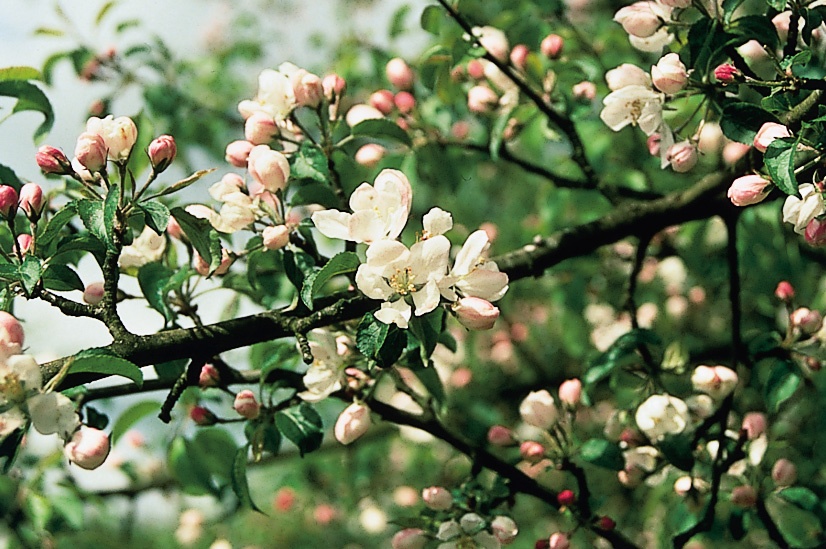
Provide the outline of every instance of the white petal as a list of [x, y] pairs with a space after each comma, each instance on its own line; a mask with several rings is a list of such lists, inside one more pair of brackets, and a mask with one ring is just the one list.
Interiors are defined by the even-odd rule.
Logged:
[[359, 290], [371, 299], [379, 299], [383, 300], [388, 298], [393, 294], [393, 290], [387, 284], [383, 276], [383, 269], [379, 269], [373, 268], [365, 264], [359, 266], [356, 275], [356, 284]]
[[423, 218], [423, 223], [424, 229], [428, 236], [442, 235], [451, 229], [453, 225], [453, 222], [451, 214], [437, 207], [433, 207]]
[[508, 290], [508, 278], [507, 274], [492, 270], [479, 268], [474, 271], [457, 282], [456, 287], [466, 296], [478, 297], [492, 302], [501, 299]]
[[34, 395], [27, 400], [28, 411], [35, 429], [42, 434], [47, 435], [57, 433], [65, 438], [80, 424], [72, 401], [60, 393], [52, 393]]
[[392, 303], [384, 302], [379, 311], [373, 313], [376, 319], [386, 324], [391, 324], [395, 323], [399, 328], [406, 329], [411, 315], [411, 308], [404, 300], [400, 299]]
[[489, 245], [488, 237], [486, 232], [482, 230], [478, 230], [470, 235], [457, 255], [454, 264], [452, 274], [460, 276], [469, 274], [474, 267], [478, 264], [484, 253], [488, 249]]
[[422, 288], [412, 294], [413, 300], [416, 306], [415, 315], [420, 316], [432, 311], [439, 305], [441, 295], [437, 283], [431, 280]]
[[386, 235], [385, 219], [382, 218], [379, 212], [372, 210], [359, 210], [352, 215], [349, 222], [349, 231], [351, 239], [357, 242], [371, 243], [384, 239]]
[[349, 231], [349, 226], [351, 214], [335, 210], [329, 209], [313, 213], [311, 218], [315, 226], [323, 235], [329, 238], [345, 240], [352, 240]]
[[366, 251], [367, 264], [373, 267], [379, 267], [407, 263], [410, 256], [410, 252], [404, 244], [394, 240], [380, 240], [371, 244]]
[[378, 194], [377, 190], [369, 184], [365, 182], [360, 185], [351, 195], [349, 202], [350, 209], [356, 212], [362, 210], [372, 210], [376, 205]]

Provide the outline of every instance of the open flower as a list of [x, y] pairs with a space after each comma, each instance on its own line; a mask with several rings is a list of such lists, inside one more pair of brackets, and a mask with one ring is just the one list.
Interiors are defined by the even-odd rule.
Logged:
[[440, 524], [436, 538], [444, 542], [438, 545], [437, 549], [458, 549], [466, 547], [474, 547], [482, 549], [498, 549], [501, 545], [500, 541], [486, 530], [484, 519], [475, 513], [468, 513], [461, 517], [459, 522], [451, 520]]
[[660, 395], [653, 395], [641, 404], [636, 411], [635, 418], [637, 425], [646, 435], [650, 439], [655, 441], [661, 439], [668, 434], [679, 434], [685, 429], [688, 423], [688, 408], [685, 402], [675, 397], [665, 394]]
[[371, 243], [385, 239], [395, 239], [400, 235], [408, 219], [412, 200], [412, 189], [406, 176], [398, 170], [386, 169], [378, 174], [373, 185], [364, 182], [351, 195], [349, 203], [352, 214], [335, 210], [323, 210], [312, 214], [312, 220], [318, 230], [327, 237], [358, 242]]
[[242, 101], [238, 106], [238, 110], [245, 119], [249, 118], [254, 112], [262, 112], [278, 120], [285, 120], [295, 108], [297, 104], [291, 77], [293, 73], [299, 70], [297, 66], [290, 63], [283, 63], [277, 70], [265, 69], [259, 74], [259, 88], [255, 99]]
[[346, 343], [335, 338], [331, 332], [319, 329], [315, 329], [310, 332], [314, 340], [309, 342], [311, 352], [314, 360], [302, 379], [307, 390], [297, 394], [305, 401], [313, 403], [321, 401], [334, 392], [342, 388], [342, 382], [344, 378], [345, 357], [348, 352]]
[[600, 114], [600, 118], [614, 131], [618, 131], [628, 125], [638, 125], [646, 135], [652, 135], [662, 124], [662, 114], [664, 97], [662, 93], [656, 92], [647, 87], [639, 85], [629, 85], [612, 92], [603, 101], [604, 107]]
[[807, 226], [812, 219], [825, 213], [826, 209], [822, 195], [813, 184], [803, 184], [799, 186], [800, 198], [793, 195], [788, 196], [783, 207], [783, 222], [793, 223], [795, 232], [799, 234], [803, 234]]
[[477, 297], [492, 302], [502, 299], [508, 288], [508, 278], [507, 274], [500, 272], [496, 263], [487, 259], [486, 254], [490, 245], [487, 233], [482, 230], [478, 230], [470, 235], [457, 255], [449, 276], [442, 281], [442, 293], [447, 300], [457, 301], [460, 296], [469, 297]]

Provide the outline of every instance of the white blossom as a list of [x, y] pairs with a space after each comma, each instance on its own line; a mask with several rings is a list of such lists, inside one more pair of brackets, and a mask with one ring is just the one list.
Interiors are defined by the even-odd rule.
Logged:
[[453, 520], [441, 523], [436, 538], [443, 542], [436, 549], [462, 549], [467, 548], [490, 549], [499, 549], [502, 545], [497, 538], [484, 529], [485, 525], [484, 519], [474, 513], [467, 513], [457, 522]]
[[651, 396], [638, 407], [635, 417], [637, 425], [646, 435], [650, 439], [654, 441], [661, 439], [668, 434], [679, 434], [685, 429], [688, 423], [688, 408], [685, 402], [675, 397], [665, 394]]
[[504, 273], [500, 272], [496, 263], [485, 258], [490, 245], [487, 233], [482, 230], [478, 230], [470, 235], [457, 255], [449, 275], [442, 282], [442, 292], [445, 298], [451, 301], [457, 301], [459, 296], [472, 297], [477, 297], [493, 302], [501, 299], [508, 290], [508, 276]]
[[341, 389], [344, 377], [345, 355], [348, 351], [346, 345], [341, 345], [331, 332], [319, 329], [314, 329], [310, 333], [314, 340], [309, 342], [312, 355], [314, 360], [302, 379], [307, 390], [297, 394], [305, 401], [313, 403], [321, 401], [331, 394]]
[[300, 69], [291, 63], [283, 63], [278, 70], [266, 69], [259, 74], [259, 88], [255, 99], [242, 101], [238, 106], [238, 110], [245, 119], [250, 117], [254, 112], [263, 112], [278, 121], [287, 119], [296, 106], [296, 100], [291, 79], [292, 74]]
[[614, 131], [618, 131], [628, 125], [638, 125], [646, 135], [650, 135], [658, 130], [663, 123], [662, 115], [664, 95], [647, 87], [639, 85], [629, 85], [612, 92], [603, 101], [604, 107], [600, 114], [600, 118]]
[[166, 248], [166, 240], [163, 235], [159, 235], [150, 228], [146, 226], [138, 237], [134, 239], [132, 244], [123, 247], [119, 260], [119, 265], [121, 268], [140, 267], [146, 264], [160, 260]]
[[794, 231], [799, 234], [803, 234], [808, 224], [816, 217], [826, 213], [826, 209], [822, 195], [813, 184], [806, 183], [799, 186], [799, 192], [802, 198], [792, 195], [788, 196], [783, 207], [783, 221], [794, 225]]

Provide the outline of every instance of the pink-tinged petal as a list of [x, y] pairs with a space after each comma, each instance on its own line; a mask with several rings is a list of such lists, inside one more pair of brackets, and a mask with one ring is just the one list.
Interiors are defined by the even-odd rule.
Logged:
[[313, 213], [311, 218], [318, 231], [329, 238], [347, 240], [352, 240], [349, 230], [351, 214], [335, 210], [324, 210]]
[[375, 210], [358, 210], [352, 215], [349, 222], [349, 229], [350, 239], [356, 242], [372, 243], [384, 239], [386, 233], [385, 226], [385, 222]]
[[483, 256], [489, 246], [489, 242], [487, 234], [482, 230], [477, 230], [469, 236], [457, 256], [454, 263], [453, 274], [459, 276], [466, 275], [473, 270]]
[[370, 245], [366, 252], [367, 263], [371, 268], [376, 267], [384, 267], [393, 264], [406, 264], [410, 256], [410, 252], [404, 244], [393, 240], [380, 240]]
[[478, 297], [492, 302], [501, 299], [508, 290], [508, 276], [504, 273], [483, 268], [478, 268], [468, 275], [462, 278], [456, 285], [459, 290], [466, 296]]
[[411, 307], [403, 300], [400, 299], [392, 303], [384, 302], [379, 311], [373, 313], [376, 319], [386, 324], [396, 324], [399, 328], [406, 329], [411, 315]]
[[353, 192], [350, 198], [349, 203], [350, 208], [355, 212], [362, 210], [372, 210], [376, 205], [378, 194], [377, 190], [368, 183], [364, 182]]
[[440, 294], [438, 286], [435, 280], [431, 280], [423, 287], [411, 295], [416, 306], [415, 313], [416, 316], [421, 316], [436, 309], [440, 301]]

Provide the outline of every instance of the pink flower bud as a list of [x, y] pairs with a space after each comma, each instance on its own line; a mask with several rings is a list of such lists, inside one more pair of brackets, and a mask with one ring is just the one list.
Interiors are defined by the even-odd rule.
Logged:
[[514, 46], [510, 53], [510, 60], [513, 66], [521, 70], [525, 69], [527, 61], [527, 57], [530, 52], [528, 48], [525, 44], [519, 44]]
[[549, 537], [547, 548], [550, 549], [570, 549], [570, 541], [568, 535], [564, 533], [560, 532], [556, 532]]
[[350, 108], [345, 117], [347, 123], [351, 128], [366, 120], [375, 119], [381, 119], [385, 117], [379, 110], [369, 105], [363, 104], [357, 104]]
[[215, 424], [217, 420], [216, 416], [208, 409], [202, 406], [195, 406], [190, 409], [189, 416], [197, 426], [210, 426]]
[[107, 153], [106, 144], [101, 136], [95, 133], [83, 132], [78, 138], [75, 150], [75, 155], [78, 161], [83, 166], [92, 173], [96, 173], [101, 171], [106, 167]]
[[666, 159], [670, 164], [673, 171], [680, 173], [685, 173], [691, 170], [696, 164], [699, 157], [696, 146], [692, 143], [686, 140], [670, 146], [667, 152]]
[[324, 93], [321, 77], [302, 69], [291, 75], [291, 81], [297, 105], [312, 108], [316, 108], [321, 103]]
[[247, 141], [253, 145], [263, 145], [268, 143], [279, 133], [279, 129], [274, 120], [273, 117], [263, 112], [258, 111], [252, 114], [245, 122], [245, 137]]
[[765, 199], [769, 192], [767, 188], [771, 182], [758, 175], [742, 176], [734, 180], [728, 190], [727, 196], [735, 206], [746, 206], [758, 203]]
[[336, 439], [341, 443], [346, 445], [351, 443], [363, 435], [368, 430], [371, 425], [370, 411], [368, 407], [361, 404], [353, 403], [344, 410], [339, 416], [334, 427], [334, 434]]
[[651, 87], [651, 78], [645, 71], [636, 65], [626, 63], [606, 72], [605, 77], [607, 85], [612, 91], [616, 91], [627, 86], [636, 85], [647, 87]]
[[334, 102], [343, 95], [346, 89], [346, 82], [343, 78], [336, 74], [328, 74], [322, 80], [322, 88], [324, 95], [329, 101]]
[[462, 325], [471, 330], [487, 330], [492, 328], [500, 313], [499, 309], [486, 300], [476, 297], [465, 297], [458, 300], [453, 306], [453, 311]]
[[519, 409], [520, 415], [523, 421], [528, 424], [543, 429], [549, 429], [556, 423], [558, 416], [558, 411], [553, 398], [547, 390], [531, 392], [521, 403]]
[[506, 427], [499, 425], [494, 425], [489, 430], [487, 434], [487, 439], [490, 444], [494, 446], [505, 447], [513, 445], [515, 443], [515, 439], [511, 430]]
[[753, 440], [759, 438], [766, 430], [767, 423], [765, 414], [758, 412], [748, 412], [743, 419], [741, 429], [746, 431], [748, 440]]
[[596, 527], [602, 530], [606, 531], [610, 531], [614, 530], [616, 526], [616, 522], [611, 518], [607, 516], [602, 516], [597, 520]]
[[808, 244], [815, 247], [826, 245], [826, 223], [814, 217], [807, 225], [804, 232], [805, 239]]
[[564, 404], [570, 407], [574, 407], [580, 403], [582, 391], [582, 382], [578, 379], [575, 378], [564, 381], [560, 386], [558, 392], [560, 401]]
[[391, 540], [391, 545], [392, 549], [424, 549], [429, 539], [425, 532], [423, 530], [416, 528], [407, 528], [396, 533]]
[[0, 215], [7, 219], [13, 218], [16, 213], [18, 205], [18, 197], [17, 193], [13, 187], [6, 185], [0, 185]]
[[748, 485], [742, 485], [734, 488], [731, 493], [730, 501], [735, 505], [746, 508], [754, 507], [757, 501], [757, 494], [754, 488]]
[[369, 97], [369, 104], [385, 115], [388, 115], [393, 109], [395, 105], [394, 100], [394, 95], [391, 91], [382, 89], [375, 92]]
[[229, 143], [226, 148], [225, 159], [231, 164], [236, 167], [246, 167], [249, 155], [254, 146], [251, 142], [244, 140], [239, 140]]
[[286, 189], [290, 173], [289, 160], [281, 153], [271, 149], [265, 145], [258, 145], [250, 152], [247, 165], [250, 175], [268, 191], [273, 192]]
[[96, 305], [102, 301], [105, 293], [103, 282], [95, 282], [86, 286], [83, 293], [83, 301], [90, 305]]
[[54, 147], [44, 145], [39, 148], [36, 154], [36, 162], [43, 172], [47, 174], [68, 175], [73, 173], [70, 162], [66, 155], [60, 150]]
[[397, 109], [403, 114], [408, 114], [414, 109], [416, 105], [416, 101], [413, 95], [406, 91], [401, 91], [396, 94], [394, 98], [394, 103]]
[[467, 68], [468, 75], [475, 80], [481, 80], [485, 76], [484, 71], [485, 73], [484, 65], [477, 59], [469, 61]]
[[174, 217], [170, 216], [166, 229], [167, 234], [172, 238], [174, 238], [178, 240], [182, 240], [183, 235], [183, 231], [180, 225]]
[[[219, 276], [226, 274], [234, 260], [229, 254], [226, 249], [222, 249], [222, 256], [220, 264], [212, 274]], [[209, 276], [210, 272], [210, 264], [196, 252], [194, 256], [194, 268], [201, 276]]]
[[9, 313], [0, 310], [0, 354], [7, 356], [21, 354], [25, 339], [23, 327], [17, 319]]
[[414, 73], [407, 63], [402, 58], [393, 58], [386, 65], [385, 70], [388, 81], [395, 87], [400, 90], [408, 90], [412, 88], [414, 77]]
[[734, 391], [738, 382], [738, 375], [732, 370], [723, 366], [709, 366], [701, 365], [696, 368], [693, 373], [691, 379], [693, 387], [696, 391], [702, 392], [707, 394], [716, 400], [720, 400]]
[[563, 50], [564, 42], [563, 38], [556, 34], [550, 34], [543, 39], [540, 45], [540, 52], [550, 59], [555, 60], [560, 58]]
[[110, 444], [109, 437], [104, 432], [94, 428], [86, 427], [81, 427], [81, 429], [75, 432], [70, 441], [64, 446], [64, 453], [70, 462], [72, 462], [84, 469], [90, 470], [95, 469], [101, 465], [106, 459], [110, 450]]
[[368, 168], [374, 168], [382, 159], [385, 156], [386, 150], [383, 146], [372, 143], [368, 143], [359, 148], [354, 157], [355, 160], [358, 164]]
[[647, 139], [646, 144], [650, 155], [656, 157], [660, 156], [660, 149], [662, 137], [659, 133], [652, 133]]
[[614, 17], [614, 21], [620, 23], [625, 31], [631, 35], [640, 38], [648, 38], [655, 34], [663, 25], [663, 20], [664, 10], [653, 2], [645, 1], [638, 1], [617, 11]]
[[[123, 161], [128, 158], [137, 139], [138, 130], [134, 122], [128, 117], [123, 116], [115, 118], [111, 115], [104, 118], [92, 117], [87, 120], [86, 129], [87, 132], [99, 135], [103, 140], [108, 154], [108, 158], [114, 161]], [[91, 169], [88, 165], [87, 168], [91, 171], [98, 171]]]
[[664, 56], [658, 61], [657, 65], [652, 66], [651, 72], [653, 84], [661, 91], [667, 94], [674, 94], [682, 90], [685, 86], [688, 80], [687, 69], [676, 53], [669, 53]]
[[793, 286], [787, 281], [782, 281], [778, 283], [775, 292], [775, 297], [782, 301], [791, 301], [795, 295], [795, 291]]
[[19, 206], [26, 214], [30, 219], [36, 221], [42, 212], [44, 205], [42, 188], [38, 185], [34, 183], [27, 183], [21, 187], [19, 195]]
[[751, 146], [737, 142], [729, 142], [724, 145], [722, 156], [725, 163], [729, 166], [733, 165], [743, 157], [751, 148]]
[[290, 235], [290, 229], [285, 225], [280, 225], [276, 226], [269, 226], [264, 229], [262, 234], [264, 246], [270, 250], [277, 250], [282, 248], [289, 243]]
[[817, 311], [813, 311], [807, 308], [799, 308], [791, 314], [790, 319], [792, 326], [799, 329], [806, 334], [813, 334], [820, 330], [822, 323], [822, 315]]
[[251, 390], [242, 390], [236, 395], [233, 407], [238, 414], [247, 419], [253, 419], [257, 418], [260, 412], [260, 404], [258, 403], [254, 394]]
[[494, 518], [491, 522], [491, 530], [495, 538], [503, 545], [509, 545], [514, 541], [518, 533], [518, 528], [514, 520], [509, 517], [500, 515]]
[[468, 107], [472, 112], [479, 113], [486, 113], [493, 109], [498, 104], [499, 98], [497, 94], [489, 87], [483, 85], [479, 85], [471, 88], [468, 92]]
[[161, 173], [169, 167], [175, 158], [177, 151], [176, 143], [173, 137], [169, 135], [161, 135], [152, 141], [148, 148], [148, 154], [155, 173]]
[[480, 44], [486, 50], [494, 57], [503, 62], [508, 60], [510, 48], [508, 40], [504, 32], [496, 27], [488, 26], [476, 27], [472, 29], [473, 35], [477, 37]]
[[766, 149], [775, 139], [789, 137], [791, 136], [789, 129], [784, 125], [772, 122], [767, 122], [762, 125], [754, 138], [753, 145], [758, 151], [765, 153]]
[[585, 81], [577, 83], [573, 86], [572, 91], [574, 98], [589, 101], [593, 101], [596, 96], [596, 87], [594, 83], [589, 81]]
[[563, 490], [557, 494], [557, 499], [558, 503], [562, 506], [569, 506], [573, 505], [576, 501], [576, 496], [572, 490], [567, 489]]
[[26, 255], [29, 251], [31, 247], [33, 240], [32, 236], [26, 233], [21, 233], [16, 239], [17, 247], [21, 254], [22, 255]]
[[741, 75], [740, 71], [733, 65], [725, 62], [714, 69], [714, 75], [717, 81], [724, 84], [734, 83]]
[[199, 374], [199, 387], [203, 388], [219, 386], [220, 382], [220, 374], [217, 368], [211, 364], [204, 364]]
[[795, 483], [797, 479], [797, 470], [795, 464], [789, 460], [782, 457], [773, 464], [771, 475], [776, 486], [781, 487], [789, 486]]
[[545, 449], [543, 445], [534, 441], [524, 441], [520, 446], [520, 455], [525, 460], [532, 463], [536, 463], [543, 459], [545, 455]]
[[444, 488], [439, 486], [430, 486], [432, 487], [425, 488], [422, 493], [422, 499], [427, 507], [433, 510], [446, 510], [451, 508], [453, 504], [453, 498], [450, 492]]

